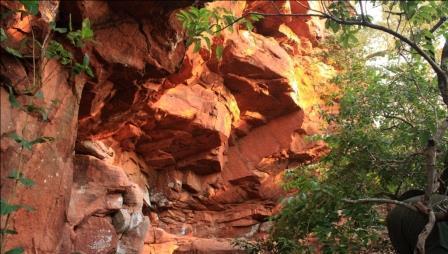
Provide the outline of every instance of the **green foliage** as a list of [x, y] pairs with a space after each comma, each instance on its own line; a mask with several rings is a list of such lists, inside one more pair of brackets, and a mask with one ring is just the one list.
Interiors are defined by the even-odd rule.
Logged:
[[0, 42], [2, 42], [6, 40], [7, 38], [7, 36], [3, 28], [0, 28]]
[[24, 253], [24, 249], [21, 247], [16, 247], [18, 248], [14, 248], [12, 249], [7, 251], [5, 254], [20, 254]]
[[24, 138], [18, 135], [18, 134], [14, 132], [10, 134], [9, 137], [18, 143], [23, 148], [30, 150], [32, 150], [32, 146], [36, 144], [45, 143], [54, 141], [54, 138], [45, 136], [39, 137], [33, 140], [27, 140]]
[[81, 74], [79, 73], [84, 72], [88, 75], [93, 78], [94, 76], [93, 72], [89, 65], [89, 58], [87, 54], [85, 54], [83, 58], [83, 60], [82, 64], [76, 63], [75, 64], [73, 67], [73, 70], [75, 74]]
[[8, 178], [15, 180], [19, 182], [24, 185], [24, 186], [29, 187], [33, 186], [35, 184], [33, 180], [30, 179], [25, 177], [23, 173], [18, 171], [19, 170], [12, 170], [8, 176]]
[[68, 29], [66, 28], [57, 28], [56, 26], [56, 22], [53, 21], [49, 23], [49, 25], [51, 30], [62, 34], [67, 33]]
[[[89, 64], [89, 58], [87, 54], [84, 55], [82, 63], [78, 63], [74, 61], [73, 55], [69, 51], [65, 49], [61, 43], [51, 40], [47, 48], [47, 57], [57, 59], [61, 64], [66, 65], [70, 65], [74, 74], [79, 74], [83, 72], [89, 76], [93, 78], [94, 74]], [[91, 28], [89, 19], [84, 19], [82, 23], [81, 29], [74, 31], [72, 29], [71, 21], [69, 31], [66, 36], [72, 44], [78, 47], [83, 47], [86, 42], [93, 40], [94, 33]], [[68, 30], [65, 28], [56, 28], [55, 23], [50, 24], [51, 29], [60, 33], [64, 33]]]
[[94, 33], [91, 27], [90, 20], [87, 18], [82, 21], [82, 25], [81, 29], [73, 31], [72, 30], [72, 26], [70, 23], [69, 29], [69, 33], [68, 31], [67, 37], [72, 44], [77, 47], [83, 47], [85, 42], [93, 40], [94, 34]]
[[56, 41], [50, 41], [48, 46], [46, 50], [47, 56], [48, 57], [57, 59], [61, 64], [66, 65], [71, 64], [73, 60], [73, 58], [72, 54], [63, 47], [62, 44]]
[[39, 8], [39, 1], [37, 0], [19, 0], [19, 2], [23, 4], [26, 10], [32, 15], [37, 15], [39, 11], [38, 6]]
[[223, 50], [223, 46], [221, 45], [217, 45], [216, 50], [216, 55], [218, 59], [221, 59], [222, 58]]
[[[448, 5], [447, 1], [371, 1], [374, 5], [382, 7], [386, 11], [400, 14], [399, 21], [394, 21], [395, 16], [388, 15], [386, 26], [406, 36], [408, 32], [410, 39], [432, 55], [435, 53], [434, 45], [435, 39], [440, 35], [448, 37], [448, 25], [446, 22], [435, 32], [430, 32], [430, 28], [442, 17], [446, 16], [448, 12]], [[327, 5], [328, 13], [340, 20], [345, 21], [361, 21], [368, 23], [372, 23], [372, 17], [367, 14], [358, 13], [354, 11], [354, 7], [350, 5], [347, 1], [334, 1]], [[358, 42], [355, 35], [363, 26], [345, 25], [337, 22], [333, 19], [326, 19], [325, 27], [335, 33], [340, 33], [340, 42], [345, 48]], [[395, 27], [390, 26], [395, 22]]]
[[[397, 55], [389, 55], [389, 64], [384, 67], [370, 67], [362, 60], [356, 60], [355, 52], [351, 52], [348, 57], [337, 60], [348, 64], [346, 71], [333, 80], [343, 88], [339, 116], [323, 114], [330, 123], [339, 127], [339, 132], [323, 138], [333, 151], [321, 162], [333, 171], [337, 172], [341, 181], [356, 180], [362, 192], [374, 190], [378, 192], [387, 192], [393, 194], [404, 188], [422, 188], [425, 180], [424, 171], [424, 157], [417, 152], [424, 148], [429, 137], [435, 130], [435, 124], [448, 114], [440, 102], [437, 89], [427, 66], [417, 57], [412, 57], [408, 63], [402, 63], [398, 60], [403, 56]], [[447, 151], [446, 142], [442, 142], [442, 151]]]
[[35, 105], [33, 104], [27, 104], [29, 105], [24, 105], [24, 110], [29, 113], [37, 113], [40, 117], [42, 121], [48, 121], [48, 115], [47, 111], [43, 108]]
[[14, 92], [12, 88], [13, 87], [8, 86], [9, 93], [8, 98], [10, 103], [13, 108], [20, 108], [21, 106], [19, 102], [17, 100], [14, 94]]
[[[36, 44], [42, 51], [41, 55], [51, 58], [57, 59], [62, 65], [71, 66], [73, 74], [79, 74], [83, 72], [92, 77], [94, 76], [89, 64], [89, 59], [87, 55], [84, 56], [82, 63], [76, 63], [71, 52], [65, 49], [61, 43], [53, 40], [49, 41], [48, 45], [44, 46], [32, 34], [33, 51]], [[14, 169], [9, 173], [8, 178], [14, 181], [13, 189], [19, 184], [28, 187], [32, 187], [36, 183], [31, 179], [26, 177], [21, 170], [22, 163], [23, 149], [32, 151], [33, 145], [55, 141], [53, 137], [41, 136], [29, 141], [15, 132], [8, 134], [10, 138], [20, 145], [21, 149], [19, 153], [19, 164], [18, 169]], [[19, 254], [24, 253], [23, 247], [18, 247], [8, 250], [3, 250], [7, 236], [17, 234], [15, 230], [8, 228], [8, 223], [12, 215], [20, 209], [24, 209], [28, 211], [34, 211], [34, 208], [24, 204], [11, 204], [3, 196], [0, 200], [0, 216], [2, 216], [2, 224], [0, 230], [0, 251], [4, 254]], [[50, 22], [49, 27], [51, 30], [62, 34], [67, 33], [66, 37], [71, 43], [77, 47], [83, 47], [84, 43], [93, 39], [93, 31], [90, 26], [90, 20], [83, 20], [81, 29], [74, 31], [70, 22], [69, 34], [66, 28], [57, 28], [55, 22]], [[9, 94], [8, 99], [12, 107], [20, 109], [28, 113], [37, 114], [44, 121], [48, 121], [48, 112], [43, 108], [34, 104], [33, 102], [22, 105], [17, 99], [12, 84], [8, 84], [7, 87]], [[16, 12], [20, 12], [25, 15], [37, 15], [39, 4], [38, 0], [18, 0], [24, 5], [26, 12], [22, 11], [12, 10], [8, 12], [2, 13], [2, 19]], [[3, 49], [10, 54], [19, 58], [24, 58], [18, 50], [2, 45]], [[0, 42], [5, 42], [8, 38], [3, 28], [0, 29]], [[33, 53], [32, 57], [34, 74], [38, 69], [35, 63], [37, 58]], [[43, 99], [43, 95], [42, 91], [37, 91], [32, 98]], [[27, 87], [22, 95], [33, 95]], [[29, 38], [25, 38], [21, 43], [20, 48], [29, 41]], [[59, 105], [59, 100], [52, 100], [52, 105]], [[34, 75], [33, 85], [36, 84], [36, 75]], [[22, 61], [27, 61], [27, 58]]]
[[235, 239], [232, 243], [232, 245], [241, 249], [245, 250], [246, 253], [251, 254], [275, 254], [290, 253], [295, 249], [295, 244], [292, 240], [285, 238], [279, 238], [275, 240], [269, 239], [262, 241], [250, 241], [243, 239]]
[[9, 47], [4, 47], [5, 51], [14, 56], [19, 58], [23, 58], [23, 55], [17, 50], [13, 48]]
[[281, 253], [315, 253], [317, 246], [308, 241], [315, 236], [321, 246], [323, 253], [358, 253], [368, 248], [370, 244], [377, 241], [376, 228], [379, 224], [377, 213], [368, 206], [349, 206], [342, 201], [343, 198], [348, 196], [354, 198], [361, 196], [355, 186], [347, 186], [347, 182], [336, 182], [326, 179], [319, 179], [313, 175], [314, 171], [310, 168], [288, 172], [286, 188], [291, 189], [301, 189], [298, 195], [285, 200], [284, 208], [278, 216], [274, 217], [275, 225], [273, 236], [274, 239], [282, 238], [291, 239], [297, 239], [290, 251]]
[[6, 215], [18, 210], [21, 206], [20, 205], [16, 205], [10, 204], [6, 201], [2, 199], [0, 199], [0, 215]]
[[12, 234], [17, 234], [17, 231], [9, 229], [0, 229], [0, 233], [1, 235]]
[[[368, 205], [349, 205], [343, 202], [344, 198], [386, 197], [395, 198], [408, 189], [423, 189], [426, 181], [425, 172], [425, 157], [420, 153], [425, 147], [428, 139], [436, 129], [436, 124], [448, 115], [446, 108], [441, 101], [437, 87], [429, 66], [417, 54], [389, 51], [386, 62], [381, 65], [371, 65], [365, 60], [366, 51], [354, 42], [349, 42], [350, 47], [342, 50], [333, 41], [324, 48], [333, 49], [322, 56], [333, 63], [340, 63], [339, 74], [332, 81], [340, 87], [340, 93], [328, 101], [328, 106], [332, 106], [336, 100], [340, 106], [339, 114], [331, 114], [322, 110], [322, 116], [333, 130], [324, 135], [312, 138], [325, 141], [332, 151], [316, 164], [304, 166], [287, 174], [285, 188], [299, 190], [298, 194], [285, 202], [284, 208], [278, 216], [274, 218], [275, 226], [271, 241], [281, 238], [296, 239], [293, 251], [283, 253], [314, 253], [313, 245], [307, 242], [308, 237], [317, 237], [324, 253], [354, 253], [367, 252], [380, 241], [378, 237], [382, 227], [382, 222], [376, 208]], [[442, 154], [448, 153], [448, 135], [445, 135], [439, 148]], [[440, 172], [444, 165], [439, 160], [436, 167]], [[340, 41], [339, 36], [336, 43]]]
[[11, 204], [6, 201], [2, 199], [0, 199], [0, 215], [2, 216], [10, 214], [22, 208], [30, 212], [35, 210], [35, 209], [27, 205], [19, 204]]
[[[194, 43], [194, 52], [198, 52], [200, 50], [202, 41], [205, 41], [208, 50], [212, 49], [211, 39], [225, 29], [232, 31], [235, 24], [243, 24], [247, 30], [252, 31], [254, 27], [252, 23], [260, 20], [262, 16], [253, 14], [248, 17], [240, 17], [238, 18], [233, 15], [231, 11], [220, 7], [211, 9], [191, 7], [187, 10], [182, 10], [176, 15], [178, 19], [182, 23], [187, 35], [187, 47]], [[217, 45], [215, 52], [218, 59], [220, 59], [222, 55], [222, 45]]]
[[[8, 98], [10, 103], [13, 108], [18, 108], [23, 110], [28, 113], [35, 113], [39, 115], [42, 121], [48, 121], [48, 115], [47, 111], [43, 108], [36, 105], [32, 103], [31, 104], [23, 105], [23, 106], [18, 102], [16, 97], [15, 97], [13, 89], [9, 86], [8, 87], [9, 93]], [[37, 92], [35, 96], [37, 98], [43, 98], [43, 96], [41, 92]]]

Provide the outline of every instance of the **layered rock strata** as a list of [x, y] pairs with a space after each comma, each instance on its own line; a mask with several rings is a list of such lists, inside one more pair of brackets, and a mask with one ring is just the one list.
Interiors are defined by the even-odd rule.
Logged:
[[[281, 209], [280, 200], [287, 195], [281, 187], [284, 170], [316, 160], [328, 149], [322, 143], [307, 141], [306, 137], [320, 132], [321, 123], [317, 113], [317, 105], [322, 105], [321, 93], [329, 87], [328, 80], [332, 74], [332, 68], [313, 55], [319, 49], [317, 45], [322, 33], [319, 22], [311, 19], [268, 18], [256, 23], [254, 33], [237, 26], [234, 33], [226, 31], [214, 43], [224, 45], [222, 60], [203, 49], [197, 54], [186, 48], [184, 31], [175, 15], [178, 11], [191, 5], [194, 1], [52, 1], [52, 6], [40, 3], [41, 17], [27, 21], [37, 27], [50, 22], [42, 17], [51, 10], [58, 10], [57, 26], [67, 25], [69, 12], [74, 25], [89, 17], [95, 34], [94, 42], [87, 44], [82, 53], [89, 54], [95, 79], [79, 76], [72, 85], [68, 71], [52, 59], [43, 70], [42, 104], [48, 105], [55, 100], [61, 102], [49, 109], [49, 123], [40, 121], [9, 105], [6, 85], [1, 88], [2, 182], [2, 195], [9, 195], [12, 189], [3, 173], [18, 165], [18, 156], [24, 156], [24, 173], [36, 181], [37, 189], [17, 189], [16, 201], [28, 204], [37, 209], [33, 213], [21, 211], [14, 215], [13, 226], [20, 233], [20, 237], [12, 236], [8, 246], [19, 245], [39, 253], [204, 253], [240, 253], [230, 242], [237, 237], [252, 239], [266, 236], [273, 224], [267, 219]], [[29, 100], [22, 91], [24, 82], [32, 73], [9, 56], [2, 59], [2, 75], [8, 78], [20, 101]], [[23, 134], [28, 137], [39, 134], [56, 138], [52, 144], [40, 144], [31, 152], [18, 153], [18, 145], [6, 136], [17, 129], [27, 129]], [[273, 6], [267, 1], [237, 2], [207, 3], [209, 9], [219, 6], [233, 10], [237, 16], [250, 11], [271, 12]], [[287, 13], [306, 13], [308, 1], [277, 1], [275, 9]], [[12, 35], [23, 22], [15, 16], [6, 21], [8, 35]], [[3, 8], [12, 8], [10, 4], [3, 4]]]

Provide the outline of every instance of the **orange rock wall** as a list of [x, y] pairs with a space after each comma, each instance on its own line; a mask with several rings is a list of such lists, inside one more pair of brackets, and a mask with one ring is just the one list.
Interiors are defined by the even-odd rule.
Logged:
[[[83, 53], [89, 54], [96, 78], [78, 77], [74, 85], [68, 83], [68, 72], [55, 61], [49, 61], [42, 75], [49, 80], [43, 83], [44, 104], [56, 99], [61, 101], [49, 114], [50, 123], [44, 123], [9, 105], [6, 87], [1, 88], [1, 116], [2, 196], [11, 195], [13, 187], [8, 184], [7, 172], [19, 162], [18, 145], [6, 136], [26, 125], [24, 136], [43, 134], [57, 138], [50, 144], [39, 144], [33, 152], [24, 152], [24, 174], [36, 180], [37, 187], [30, 189], [18, 188], [13, 200], [31, 205], [36, 212], [21, 211], [13, 216], [12, 225], [20, 234], [9, 237], [8, 246], [20, 246], [43, 253], [69, 253], [76, 250], [85, 253], [239, 253], [229, 242], [236, 237], [254, 238], [266, 236], [272, 224], [266, 220], [281, 209], [280, 200], [287, 195], [281, 188], [283, 171], [300, 164], [314, 161], [326, 152], [325, 144], [307, 141], [306, 137], [320, 132], [322, 123], [317, 113], [323, 102], [322, 96], [335, 89], [327, 82], [335, 72], [316, 55], [323, 32], [320, 21], [307, 18], [268, 18], [256, 23], [254, 33], [235, 26], [235, 32], [226, 31], [215, 43], [222, 43], [224, 48], [222, 61], [218, 61], [203, 48], [199, 54], [185, 47], [185, 36], [175, 15], [178, 10], [188, 7], [194, 1], [109, 1], [53, 1], [59, 13], [58, 25], [65, 26], [69, 12], [75, 25], [85, 18], [91, 19], [96, 41], [87, 45]], [[208, 3], [208, 9], [219, 6], [232, 10], [237, 16], [250, 11], [267, 12], [306, 13], [308, 1], [277, 1], [274, 6], [267, 1], [229, 2]], [[27, 76], [23, 66], [9, 57], [2, 57], [2, 75], [9, 78], [20, 100], [28, 100], [27, 96], [20, 95], [21, 83], [18, 75]], [[18, 19], [13, 17], [1, 26], [10, 27], [18, 26]], [[39, 27], [49, 21], [42, 18], [30, 21]], [[40, 13], [47, 13], [50, 7], [40, 3]], [[12, 8], [7, 3], [1, 8]]]

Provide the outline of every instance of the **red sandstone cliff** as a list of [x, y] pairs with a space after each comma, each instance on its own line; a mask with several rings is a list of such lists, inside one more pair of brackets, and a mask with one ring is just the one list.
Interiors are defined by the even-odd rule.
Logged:
[[[22, 246], [30, 253], [145, 253], [239, 253], [230, 245], [230, 240], [238, 237], [253, 238], [266, 236], [271, 225], [266, 219], [279, 210], [281, 198], [286, 195], [281, 188], [282, 174], [287, 169], [316, 159], [326, 151], [324, 144], [306, 141], [305, 136], [319, 132], [320, 123], [315, 106], [321, 103], [320, 94], [331, 88], [327, 83], [333, 69], [314, 56], [322, 33], [319, 21], [303, 18], [267, 18], [257, 23], [255, 34], [239, 28], [234, 33], [226, 32], [215, 42], [224, 44], [223, 60], [219, 61], [204, 50], [199, 54], [186, 49], [183, 31], [174, 14], [194, 2], [159, 1], [48, 1], [39, 4], [40, 16], [20, 19], [20, 13], [9, 17], [1, 23], [8, 36], [7, 45], [14, 45], [31, 36], [31, 28], [39, 37], [54, 17], [60, 25], [67, 25], [67, 16], [71, 12], [74, 25], [89, 17], [95, 34], [94, 42], [75, 54], [88, 53], [96, 78], [80, 75], [74, 80], [69, 79], [69, 71], [54, 60], [43, 60], [41, 96], [31, 96], [26, 92], [33, 73], [28, 60], [18, 60], [2, 51], [1, 70], [2, 80], [1, 97], [1, 194], [12, 202], [30, 205], [35, 211], [20, 210], [12, 216], [9, 225], [19, 233], [8, 237], [7, 247]], [[230, 9], [237, 15], [250, 11], [306, 12], [307, 1], [277, 1], [275, 6], [266, 1], [236, 2], [210, 3]], [[48, 108], [48, 122], [12, 106], [8, 98], [8, 86], [12, 86], [19, 102], [24, 104], [32, 102]], [[19, 149], [19, 144], [7, 136], [15, 131], [30, 140], [38, 136], [50, 136], [56, 138], [52, 143], [35, 145], [31, 151]], [[32, 189], [14, 185], [7, 177], [9, 170], [18, 167], [37, 183]], [[2, 10], [22, 7], [17, 2], [2, 3]]]

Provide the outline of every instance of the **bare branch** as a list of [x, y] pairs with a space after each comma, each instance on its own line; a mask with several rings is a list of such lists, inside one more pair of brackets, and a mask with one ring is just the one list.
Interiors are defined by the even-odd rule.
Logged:
[[[245, 15], [254, 14], [265, 16], [285, 16], [298, 17], [311, 16], [324, 18], [329, 19], [339, 24], [348, 25], [354, 25], [367, 27], [387, 33], [402, 41], [408, 45], [427, 61], [438, 76], [438, 78], [443, 80], [446, 85], [448, 82], [448, 74], [434, 61], [430, 55], [429, 55], [413, 41], [401, 34], [389, 28], [379, 25], [368, 22], [356, 20], [343, 20], [336, 17], [328, 13], [327, 13], [312, 9], [308, 10], [316, 12], [319, 14], [302, 14], [292, 13], [290, 14], [286, 13], [282, 14], [251, 12]], [[445, 103], [448, 105], [448, 94]]]
[[417, 244], [415, 250], [414, 248], [414, 253], [417, 254], [425, 254], [425, 245], [427, 237], [428, 237], [432, 230], [435, 224], [436, 220], [434, 211], [430, 210], [429, 215], [428, 214], [429, 219], [423, 230], [419, 233]]
[[411, 122], [404, 118], [399, 116], [387, 115], [383, 115], [383, 117], [391, 119], [394, 119], [399, 120], [404, 123], [408, 125], [412, 128], [414, 129], [415, 127]]
[[397, 12], [386, 10], [384, 10], [384, 12], [395, 15], [401, 15], [399, 16], [404, 15], [405, 15], [405, 12]]
[[446, 40], [443, 48], [441, 58], [440, 65], [443, 72], [443, 73], [437, 75], [438, 81], [438, 87], [442, 96], [444, 102], [447, 106], [448, 108], [448, 79], [446, 78], [448, 75], [448, 40]]
[[327, 17], [338, 23], [348, 25], [356, 25], [368, 27], [373, 29], [382, 31], [394, 36], [395, 37], [409, 45], [412, 48], [428, 62], [431, 66], [434, 71], [444, 79], [448, 81], [448, 76], [436, 62], [432, 59], [430, 55], [429, 55], [415, 43], [406, 37], [399, 33], [390, 29], [376, 24], [359, 21], [353, 21], [341, 20], [329, 15]]
[[364, 21], [366, 21], [363, 8], [362, 1], [359, 1], [359, 4], [361, 13], [361, 17], [362, 21], [366, 22]]
[[416, 212], [419, 212], [417, 208], [414, 206], [408, 203], [396, 200], [389, 199], [375, 198], [365, 198], [363, 199], [359, 199], [355, 200], [349, 199], [343, 199], [344, 202], [352, 204], [363, 204], [370, 203], [383, 204], [387, 203], [392, 204], [403, 206]]
[[443, 25], [443, 23], [447, 21], [448, 18], [445, 16], [446, 17], [441, 17], [439, 21], [429, 30], [432, 33], [434, 33], [439, 27]]
[[[316, 17], [327, 18], [326, 14], [316, 14], [298, 13], [283, 13], [279, 14], [273, 13], [266, 13], [254, 12], [245, 13], [247, 14], [243, 16], [245, 16], [251, 14], [260, 15], [269, 17], [270, 16], [282, 16], [299, 17]], [[320, 11], [315, 11], [318, 12]]]
[[375, 52], [370, 54], [365, 57], [365, 60], [368, 60], [372, 58], [379, 57], [383, 57], [391, 50], [386, 50], [388, 49], [384, 50], [383, 50]]

